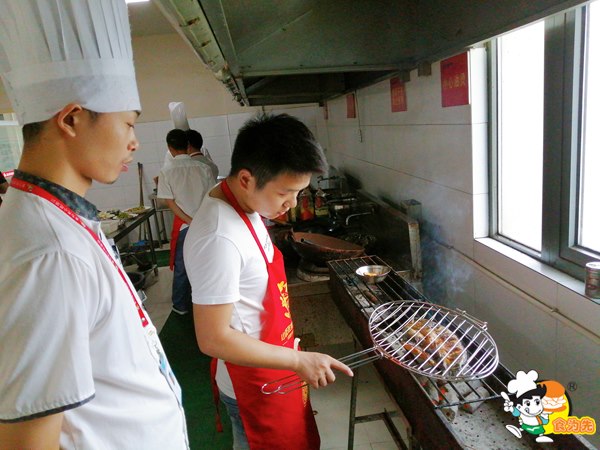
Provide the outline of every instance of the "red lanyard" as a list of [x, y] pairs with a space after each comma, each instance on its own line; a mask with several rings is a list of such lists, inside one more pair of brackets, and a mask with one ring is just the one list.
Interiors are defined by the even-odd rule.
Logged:
[[143, 327], [146, 327], [149, 323], [137, 299], [128, 282], [125, 274], [115, 260], [110, 254], [102, 241], [97, 234], [84, 223], [79, 216], [72, 211], [69, 207], [57, 198], [42, 188], [17, 178], [13, 177], [11, 181], [11, 187], [42, 197], [50, 202], [87, 231], [111, 262], [117, 271], [127, 287], [130, 293], [141, 321]]

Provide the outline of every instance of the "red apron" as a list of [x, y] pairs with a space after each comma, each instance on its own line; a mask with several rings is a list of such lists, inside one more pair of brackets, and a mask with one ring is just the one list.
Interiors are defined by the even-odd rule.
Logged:
[[[293, 371], [247, 367], [225, 362], [230, 375], [247, 438], [251, 449], [288, 450], [301, 450], [320, 449], [320, 439], [309, 398], [307, 386], [284, 395], [278, 394], [266, 395], [261, 392], [261, 387], [266, 383], [290, 375], [294, 375]], [[290, 311], [286, 277], [282, 253], [274, 246], [273, 262], [269, 263], [263, 248], [250, 221], [231, 192], [225, 180], [222, 180], [221, 187], [230, 204], [234, 207], [252, 234], [265, 260], [268, 273], [268, 284], [263, 304], [265, 312], [260, 340], [266, 343], [293, 348], [294, 344], [294, 330]]]
[[174, 270], [174, 265], [176, 253], [177, 242], [181, 227], [185, 222], [180, 218], [176, 215], [174, 215], [174, 218], [172, 230], [170, 244], [170, 257], [169, 266], [172, 271]]

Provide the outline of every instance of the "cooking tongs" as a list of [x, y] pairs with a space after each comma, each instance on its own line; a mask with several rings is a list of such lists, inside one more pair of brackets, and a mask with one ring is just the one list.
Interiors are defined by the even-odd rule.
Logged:
[[[261, 389], [262, 393], [268, 395], [277, 393], [280, 394], [285, 394], [301, 388], [309, 384], [299, 378], [297, 374], [293, 374], [288, 376], [272, 381], [263, 385]], [[341, 362], [345, 364], [351, 369], [353, 369], [377, 360], [383, 357], [377, 350], [376, 348], [371, 348], [337, 359]], [[372, 353], [375, 353], [370, 356], [366, 356]]]
[[[406, 369], [421, 375], [446, 381], [465, 381], [484, 378], [492, 373], [498, 365], [499, 358], [496, 344], [487, 331], [487, 324], [460, 310], [453, 310], [426, 302], [409, 300], [401, 300], [383, 304], [375, 309], [369, 319], [369, 330], [374, 346], [368, 349], [339, 359], [353, 369], [384, 357]], [[285, 394], [308, 384], [294, 374], [265, 384], [260, 390], [265, 394]]]

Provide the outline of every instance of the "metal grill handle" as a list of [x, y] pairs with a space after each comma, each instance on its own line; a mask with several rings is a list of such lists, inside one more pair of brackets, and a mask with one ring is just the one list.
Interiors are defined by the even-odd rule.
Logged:
[[487, 331], [487, 322], [482, 321], [479, 319], [471, 315], [464, 310], [463, 310], [456, 308], [456, 311], [460, 312], [463, 316], [468, 318], [475, 323], [480, 326], [483, 330]]
[[[267, 395], [276, 394], [286, 394], [293, 391], [307, 386], [307, 383], [300, 378], [296, 373], [270, 382], [263, 385], [261, 389], [262, 393]], [[377, 360], [384, 356], [373, 347], [338, 359], [339, 361], [344, 363], [351, 369], [353, 369]], [[366, 356], [370, 353], [374, 353], [372, 356]]]

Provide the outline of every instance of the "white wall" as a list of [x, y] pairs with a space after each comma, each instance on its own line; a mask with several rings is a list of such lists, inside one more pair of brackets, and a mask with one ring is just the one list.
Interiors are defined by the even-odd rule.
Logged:
[[[426, 295], [434, 301], [464, 309], [489, 324], [489, 330], [499, 347], [501, 361], [512, 371], [536, 369], [542, 379], [555, 379], [565, 385], [573, 381], [577, 383], [578, 389], [570, 394], [577, 415], [588, 415], [600, 421], [600, 305], [583, 296], [582, 283], [487, 239], [487, 120], [485, 58], [484, 48], [470, 51], [471, 106], [441, 108], [440, 63], [433, 63], [431, 76], [418, 77], [415, 70], [406, 86], [408, 112], [391, 113], [389, 80], [357, 91], [358, 119], [347, 119], [345, 96], [328, 102], [329, 118], [325, 123], [326, 131], [320, 136], [328, 136], [328, 156], [330, 163], [358, 178], [367, 192], [399, 202], [406, 199], [416, 199], [422, 203], [422, 234]], [[600, 440], [597, 436], [590, 439], [598, 446]]]
[[[155, 186], [153, 178], [158, 175], [163, 164], [167, 149], [165, 139], [167, 134], [174, 126], [171, 120], [139, 123], [135, 126], [136, 135], [140, 143], [140, 147], [134, 154], [134, 161], [130, 164], [128, 172], [123, 173], [113, 185], [102, 185], [95, 181], [85, 197], [101, 210], [116, 209], [125, 209], [139, 205], [140, 191], [137, 163], [143, 163], [143, 182], [144, 204], [151, 207], [149, 195], [153, 193]], [[229, 172], [231, 154], [238, 130], [246, 121], [257, 113], [259, 109], [251, 109], [250, 112], [204, 117], [188, 118], [190, 127], [200, 132], [204, 139], [204, 145], [219, 168], [219, 176], [226, 176]], [[303, 121], [316, 136], [318, 132], [318, 123], [323, 117], [321, 108], [314, 106], [268, 108], [275, 113], [287, 113], [296, 117]], [[170, 237], [171, 213], [168, 211], [165, 215], [167, 232]], [[157, 239], [156, 231], [153, 226], [154, 237]]]
[[207, 69], [189, 45], [177, 34], [166, 34], [134, 37], [132, 41], [134, 61], [142, 111], [139, 122], [153, 122], [170, 119], [168, 104], [172, 101], [184, 101], [189, 117], [206, 117], [240, 113], [252, 108], [245, 108], [239, 105], [228, 92], [224, 85], [216, 79], [212, 72]]

